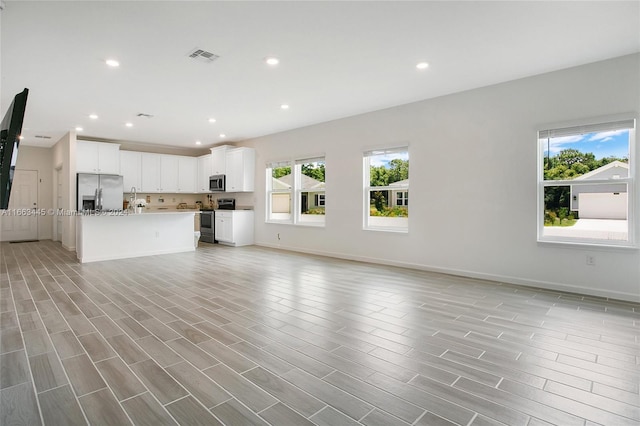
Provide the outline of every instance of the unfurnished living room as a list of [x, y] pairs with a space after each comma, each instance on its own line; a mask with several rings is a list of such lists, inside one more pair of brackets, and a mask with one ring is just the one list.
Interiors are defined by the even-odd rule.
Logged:
[[640, 424], [640, 249], [637, 122], [640, 111], [640, 1], [282, 1], [0, 1], [0, 384], [0, 425], [434, 425], [611, 426]]

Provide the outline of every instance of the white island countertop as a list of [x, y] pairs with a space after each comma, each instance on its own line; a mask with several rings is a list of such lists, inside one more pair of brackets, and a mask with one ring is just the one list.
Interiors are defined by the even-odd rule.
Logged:
[[143, 209], [143, 213], [136, 214], [127, 211], [90, 214], [78, 216], [76, 223], [76, 242], [77, 258], [81, 263], [190, 251], [194, 251], [196, 247], [196, 240], [194, 236], [194, 217], [197, 210], [175, 209], [147, 210]]

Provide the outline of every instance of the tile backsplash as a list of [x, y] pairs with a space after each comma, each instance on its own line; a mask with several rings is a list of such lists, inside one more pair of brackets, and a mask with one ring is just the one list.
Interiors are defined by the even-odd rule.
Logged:
[[[165, 194], [151, 193], [138, 193], [135, 197], [149, 200], [145, 208], [150, 209], [164, 208], [175, 209], [181, 203], [186, 203], [189, 208], [194, 207], [197, 200], [202, 202], [203, 206], [211, 206], [216, 207], [216, 202], [218, 198], [235, 198], [237, 207], [253, 207], [255, 198], [253, 193], [228, 193], [196, 194], [172, 193]], [[125, 193], [122, 201], [129, 201], [132, 194]]]

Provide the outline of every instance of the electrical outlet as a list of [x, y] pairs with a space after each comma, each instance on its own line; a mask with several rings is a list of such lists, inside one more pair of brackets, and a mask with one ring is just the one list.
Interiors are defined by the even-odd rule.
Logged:
[[590, 266], [595, 266], [595, 257], [592, 255], [587, 255], [586, 258], [586, 264]]

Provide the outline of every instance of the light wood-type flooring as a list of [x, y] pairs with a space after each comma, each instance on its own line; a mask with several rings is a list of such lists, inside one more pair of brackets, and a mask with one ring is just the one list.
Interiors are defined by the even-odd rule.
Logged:
[[47, 241], [1, 245], [0, 282], [1, 347], [0, 364], [1, 425], [126, 425], [358, 425], [583, 425], [640, 425], [640, 305], [378, 265], [367, 264], [255, 247], [232, 248], [202, 243], [196, 252], [81, 264], [57, 242]]

